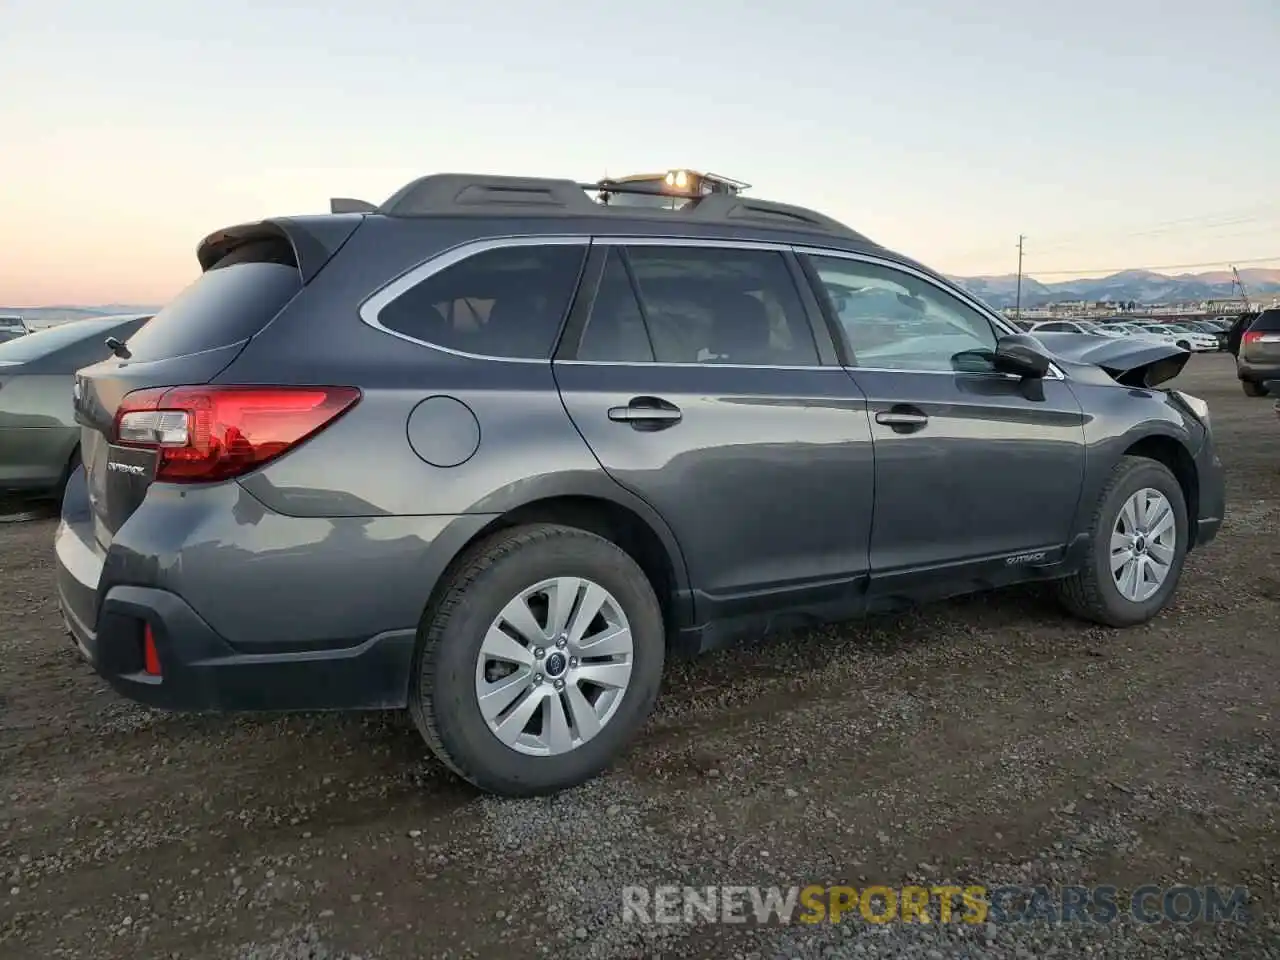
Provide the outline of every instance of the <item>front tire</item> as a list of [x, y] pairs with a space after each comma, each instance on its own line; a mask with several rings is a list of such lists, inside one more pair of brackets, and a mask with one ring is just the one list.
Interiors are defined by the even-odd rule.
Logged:
[[1059, 597], [1069, 611], [1077, 616], [1106, 626], [1121, 627], [1136, 625], [1150, 620], [1164, 608], [1175, 590], [1183, 567], [1189, 538], [1189, 523], [1184, 495], [1176, 478], [1165, 465], [1145, 458], [1126, 456], [1118, 463], [1098, 499], [1089, 532], [1090, 554], [1081, 570], [1058, 583]]
[[1241, 383], [1244, 394], [1249, 397], [1262, 397], [1267, 395], [1268, 389], [1265, 384], [1256, 381], [1242, 380]]
[[551, 524], [537, 524], [500, 531], [469, 550], [422, 621], [409, 704], [414, 723], [434, 753], [454, 772], [485, 791], [511, 796], [547, 794], [578, 785], [607, 769], [649, 716], [658, 693], [665, 656], [665, 630], [661, 608], [647, 577], [631, 557], [612, 542], [584, 530]]

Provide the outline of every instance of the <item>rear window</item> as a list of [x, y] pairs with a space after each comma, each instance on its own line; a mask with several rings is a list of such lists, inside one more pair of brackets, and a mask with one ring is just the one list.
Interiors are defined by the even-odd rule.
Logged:
[[[0, 364], [24, 363], [45, 357], [70, 345], [92, 338], [103, 340], [116, 328], [121, 325], [121, 320], [117, 318], [110, 320], [84, 320], [72, 321], [24, 335], [0, 344]], [[104, 356], [109, 352], [103, 345]]]
[[302, 278], [297, 266], [283, 261], [277, 244], [252, 244], [234, 251], [190, 285], [160, 311], [128, 344], [134, 360], [147, 361], [193, 354], [244, 341], [258, 333], [302, 288]]
[[1280, 331], [1280, 309], [1268, 309], [1261, 312], [1257, 318], [1248, 329], [1251, 331], [1262, 331], [1269, 332]]

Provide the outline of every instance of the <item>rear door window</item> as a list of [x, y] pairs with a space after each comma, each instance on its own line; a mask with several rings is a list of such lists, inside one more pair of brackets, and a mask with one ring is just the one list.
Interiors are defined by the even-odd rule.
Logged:
[[469, 354], [492, 357], [549, 360], [574, 293], [587, 248], [584, 244], [509, 245], [480, 252], [429, 276], [386, 305], [377, 313], [377, 322], [386, 329], [419, 342]]
[[[817, 366], [820, 362], [812, 329], [797, 288], [783, 255], [774, 251], [636, 245], [625, 250], [654, 357], [659, 363], [722, 364], [765, 366]], [[631, 337], [636, 349], [645, 349], [640, 339]]]
[[160, 311], [128, 343], [133, 360], [146, 361], [189, 355], [241, 342], [257, 334], [303, 288], [302, 275], [290, 256], [281, 256], [281, 243], [248, 244], [234, 251], [190, 285]]
[[629, 276], [620, 247], [614, 247], [608, 251], [606, 263], [576, 355], [577, 360], [601, 362], [655, 362], [655, 355], [634, 288]]

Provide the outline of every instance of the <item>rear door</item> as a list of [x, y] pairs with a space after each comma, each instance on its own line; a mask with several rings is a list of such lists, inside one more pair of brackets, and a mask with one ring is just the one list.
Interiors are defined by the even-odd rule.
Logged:
[[[827, 300], [849, 352], [849, 372], [867, 398], [875, 451], [875, 500], [870, 552], [871, 596], [951, 592], [951, 588], [1027, 563], [1049, 563], [1060, 558], [1071, 534], [1084, 471], [1084, 419], [1078, 402], [1065, 380], [1046, 378], [1033, 389], [991, 368], [989, 359], [1000, 331], [984, 312], [916, 270], [868, 256], [806, 256], [808, 271]], [[884, 337], [885, 303], [920, 317], [917, 337]]]
[[746, 619], [752, 632], [782, 610], [830, 604], [829, 612], [841, 616], [862, 606], [871, 518], [873, 466], [865, 399], [839, 366], [826, 328], [815, 341], [814, 302], [787, 250], [766, 245], [595, 240], [588, 278], [553, 368], [567, 411], [601, 464], [614, 479], [654, 507], [670, 525], [685, 556], [700, 622]]
[[155, 456], [152, 452], [113, 445], [114, 420], [122, 399], [132, 391], [147, 388], [208, 383], [235, 358], [246, 342], [294, 297], [304, 284], [289, 243], [282, 237], [246, 244], [225, 255], [128, 340], [129, 358], [113, 357], [78, 371], [74, 388], [77, 421], [81, 424], [81, 448], [96, 539], [104, 547], [141, 501], [154, 476]]

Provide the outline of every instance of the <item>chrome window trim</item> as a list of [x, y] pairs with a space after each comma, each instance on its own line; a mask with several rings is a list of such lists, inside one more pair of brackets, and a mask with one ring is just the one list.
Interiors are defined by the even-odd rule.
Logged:
[[637, 246], [688, 247], [715, 249], [760, 250], [758, 251], [785, 253], [794, 249], [792, 244], [741, 238], [687, 237], [665, 237], [649, 235], [631, 237], [619, 235], [601, 235], [592, 238], [593, 244], [608, 246], [624, 245]]
[[452, 266], [481, 253], [512, 247], [573, 245], [587, 247], [591, 242], [590, 235], [511, 235], [466, 241], [436, 254], [408, 269], [366, 298], [358, 309], [359, 318], [368, 326], [398, 339], [457, 357], [499, 362], [547, 365], [552, 357], [537, 358], [507, 357], [473, 353], [422, 340], [389, 328], [380, 322], [379, 315], [384, 308], [410, 290]]
[[702, 362], [693, 362], [685, 363], [665, 361], [611, 361], [583, 360], [556, 360], [555, 365], [664, 368], [671, 369], [730, 369], [800, 371], [808, 372], [817, 371], [831, 371], [843, 373], [852, 368], [848, 368], [837, 365], [814, 364], [810, 365], [746, 364]]
[[[422, 340], [384, 326], [378, 318], [383, 309], [409, 290], [454, 265], [479, 254], [509, 247], [569, 245], [583, 246], [602, 245], [663, 246], [753, 250], [851, 260], [907, 273], [968, 305], [1006, 334], [1018, 333], [998, 315], [961, 290], [944, 287], [926, 273], [894, 260], [853, 251], [762, 240], [737, 238], [643, 235], [536, 234], [495, 236], [465, 241], [438, 253], [405, 270], [365, 299], [357, 310], [361, 321], [370, 327], [395, 338], [453, 356], [468, 359], [521, 364], [550, 364], [553, 359], [509, 357], [473, 353]], [[962, 371], [858, 366], [741, 364], [713, 364], [631, 361], [557, 360], [556, 364], [632, 367], [738, 369], [801, 371], [834, 370], [941, 375], [988, 375], [979, 373], [966, 374]], [[1065, 376], [1057, 365], [1051, 362], [1048, 379], [1065, 380]], [[1008, 379], [1018, 379], [1015, 375], [997, 374]]]
[[[961, 301], [990, 322], [996, 330], [1008, 334], [1023, 334], [1000, 316], [963, 290], [942, 285], [936, 279], [917, 269], [894, 260], [863, 253], [805, 245], [793, 245], [791, 249], [797, 256], [816, 256], [860, 262], [908, 274], [922, 281], [939, 291]], [[900, 368], [881, 368], [862, 366], [850, 366], [849, 370], [856, 371], [938, 374], [953, 376], [961, 372], [937, 370]], [[1064, 380], [1066, 376], [1056, 363], [1051, 362], [1047, 379]], [[1016, 375], [1004, 374], [1011, 379], [1018, 379]]]

